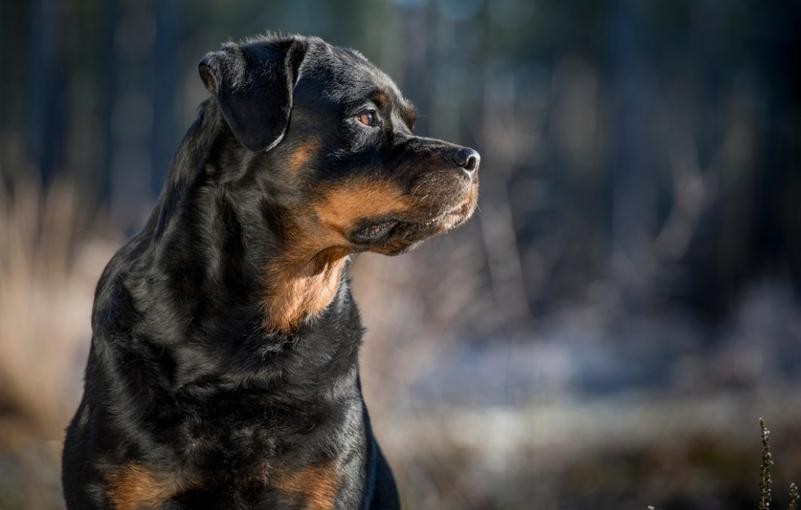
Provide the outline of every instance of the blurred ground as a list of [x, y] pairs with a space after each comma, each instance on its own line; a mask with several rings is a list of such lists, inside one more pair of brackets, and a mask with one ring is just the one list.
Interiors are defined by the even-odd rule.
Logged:
[[199, 57], [222, 42], [270, 29], [311, 33], [359, 49], [394, 77], [420, 110], [417, 132], [475, 146], [482, 152], [480, 211], [467, 226], [402, 257], [360, 256], [353, 267], [354, 290], [368, 331], [362, 356], [364, 388], [378, 435], [394, 467], [407, 508], [458, 509], [755, 509], [758, 495], [760, 415], [773, 430], [777, 508], [784, 508], [788, 483], [801, 481], [801, 192], [801, 37], [801, 4], [794, 2], [721, 1], [397, 0], [186, 2], [8, 0], [0, 4], [0, 412], [0, 510], [62, 508], [57, 468], [63, 429], [77, 402], [89, 339], [89, 319], [95, 282], [111, 254], [141, 226], [168, 169], [171, 156], [205, 92], [195, 72]]

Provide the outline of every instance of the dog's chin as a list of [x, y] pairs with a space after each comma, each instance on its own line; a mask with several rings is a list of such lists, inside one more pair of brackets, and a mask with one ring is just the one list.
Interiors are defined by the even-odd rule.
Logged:
[[478, 193], [476, 185], [470, 191], [465, 200], [455, 207], [442, 211], [431, 212], [418, 218], [408, 219], [386, 219], [366, 224], [357, 235], [362, 235], [365, 242], [359, 243], [365, 245], [361, 251], [369, 251], [386, 255], [398, 255], [412, 250], [425, 240], [431, 237], [448, 232], [462, 225], [468, 221], [476, 209]]

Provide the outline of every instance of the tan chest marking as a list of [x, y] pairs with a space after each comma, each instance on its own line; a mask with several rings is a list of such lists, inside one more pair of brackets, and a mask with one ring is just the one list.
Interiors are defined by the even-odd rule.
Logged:
[[272, 485], [279, 490], [303, 499], [305, 510], [330, 510], [334, 508], [336, 497], [340, 483], [335, 466], [333, 461], [308, 466], [295, 472], [282, 473]]
[[265, 306], [265, 328], [270, 331], [289, 331], [306, 317], [317, 315], [331, 303], [338, 289], [345, 262], [344, 254], [319, 262], [321, 267], [315, 267], [318, 263], [314, 262], [300, 269], [285, 266], [292, 262], [282, 263], [277, 262], [267, 267]]
[[133, 463], [116, 467], [105, 475], [108, 500], [112, 508], [116, 510], [135, 510], [153, 508], [188, 488], [189, 484], [173, 475], [156, 473], [137, 463]]

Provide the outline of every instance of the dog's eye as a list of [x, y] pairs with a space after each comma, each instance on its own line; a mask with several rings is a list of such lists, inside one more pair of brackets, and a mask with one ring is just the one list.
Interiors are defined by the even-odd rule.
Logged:
[[366, 126], [374, 127], [380, 125], [380, 120], [376, 110], [372, 109], [367, 110], [363, 111], [357, 115], [357, 120], [361, 123]]

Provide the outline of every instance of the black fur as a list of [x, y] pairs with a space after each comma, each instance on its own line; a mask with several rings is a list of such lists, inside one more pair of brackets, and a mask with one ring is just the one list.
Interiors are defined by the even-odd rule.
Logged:
[[[215, 98], [205, 102], [179, 148], [169, 177], [146, 226], [112, 258], [98, 283], [92, 317], [93, 338], [86, 371], [84, 396], [67, 432], [63, 458], [63, 490], [68, 509], [133, 508], [312, 508], [313, 495], [277, 479], [335, 458], [336, 494], [331, 508], [391, 509], [400, 507], [393, 477], [372, 432], [360, 389], [358, 357], [362, 328], [344, 270], [330, 305], [284, 332], [265, 327], [265, 269], [304, 235], [292, 219], [299, 209], [329, 188], [356, 176], [394, 182], [416, 200], [408, 211], [378, 218], [363, 218], [348, 231], [349, 253], [367, 250], [398, 254], [427, 237], [465, 221], [475, 204], [461, 205], [471, 184], [451, 161], [458, 146], [412, 135], [410, 108], [390, 80], [357, 53], [328, 45], [317, 38], [265, 37], [208, 54], [200, 64], [200, 76]], [[390, 94], [390, 104], [377, 104], [383, 125], [373, 130], [351, 120], [378, 86]], [[309, 135], [316, 145], [312, 158], [293, 178], [285, 168], [291, 154]]]

